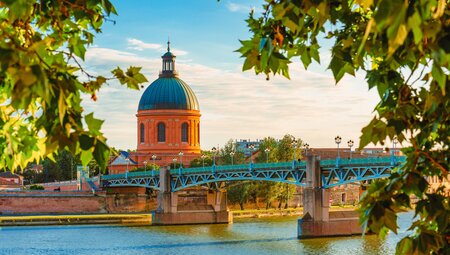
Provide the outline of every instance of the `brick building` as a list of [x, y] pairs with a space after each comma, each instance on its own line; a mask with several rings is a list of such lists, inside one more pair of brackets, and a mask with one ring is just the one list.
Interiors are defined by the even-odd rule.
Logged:
[[162, 57], [162, 69], [157, 80], [150, 84], [144, 92], [139, 102], [137, 114], [137, 151], [125, 154], [121, 153], [118, 157], [114, 158], [110, 164], [110, 173], [124, 173], [132, 162], [132, 168], [138, 167], [139, 168], [144, 167], [144, 161], [149, 165], [154, 162], [160, 166], [169, 166], [175, 158], [178, 165], [182, 160], [184, 165], [188, 165], [190, 161], [200, 156], [200, 108], [195, 94], [188, 84], [179, 78], [179, 75], [175, 68], [175, 60], [176, 56], [170, 51], [170, 43], [169, 41], [167, 51]]

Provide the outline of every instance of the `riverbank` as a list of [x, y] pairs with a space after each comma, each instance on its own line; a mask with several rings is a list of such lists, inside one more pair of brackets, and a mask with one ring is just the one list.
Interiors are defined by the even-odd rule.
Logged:
[[151, 214], [89, 214], [87, 215], [37, 215], [15, 216], [0, 216], [0, 226], [27, 226], [50, 225], [70, 225], [93, 224], [139, 224], [146, 225], [151, 224]]
[[[129, 224], [148, 225], [152, 223], [152, 215], [147, 213], [137, 213], [135, 214], [76, 214], [54, 215], [16, 215], [0, 216], [0, 226], [26, 226], [49, 225], [72, 225], [95, 224]], [[269, 209], [237, 210], [231, 211], [234, 219], [247, 218], [261, 218], [287, 216], [301, 216], [303, 213], [303, 208], [298, 208], [276, 209]], [[330, 212], [347, 211], [353, 211], [357, 208], [353, 206], [330, 206]]]
[[[264, 217], [287, 216], [296, 216], [294, 215], [301, 216], [303, 213], [303, 207], [298, 208], [276, 209], [272, 208], [268, 209], [262, 209], [240, 210], [232, 210], [233, 218], [260, 218]], [[345, 206], [331, 206], [329, 211], [352, 211], [356, 210], [356, 206], [347, 205]]]

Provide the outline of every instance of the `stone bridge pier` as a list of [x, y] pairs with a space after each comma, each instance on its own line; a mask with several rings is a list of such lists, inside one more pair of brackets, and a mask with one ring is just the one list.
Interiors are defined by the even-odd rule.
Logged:
[[304, 211], [303, 218], [298, 220], [298, 239], [319, 237], [342, 236], [354, 235], [362, 233], [362, 229], [358, 222], [360, 222], [357, 215], [354, 211], [342, 212], [329, 212], [330, 206], [329, 202], [330, 190], [322, 187], [320, 159], [317, 155], [308, 155], [306, 165], [306, 185], [303, 194], [303, 203]]
[[152, 213], [152, 225], [167, 225], [190, 224], [202, 224], [225, 223], [232, 223], [232, 215], [227, 208], [227, 198], [225, 189], [210, 191], [206, 194], [207, 205], [200, 205], [192, 204], [187, 207], [180, 207], [178, 197], [181, 191], [171, 191], [171, 180], [170, 171], [166, 168], [160, 168], [160, 190], [158, 194], [158, 209]]

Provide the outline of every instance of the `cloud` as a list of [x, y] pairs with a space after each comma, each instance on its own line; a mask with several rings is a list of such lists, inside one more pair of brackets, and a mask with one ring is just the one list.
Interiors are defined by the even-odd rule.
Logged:
[[246, 5], [234, 3], [232, 2], [227, 2], [226, 6], [228, 10], [230, 10], [232, 12], [236, 12], [249, 13], [251, 11], [252, 7]]
[[162, 48], [162, 45], [160, 44], [146, 43], [140, 40], [133, 38], [129, 38], [127, 39], [128, 47], [131, 49], [142, 51], [145, 49], [154, 49], [158, 50]]
[[[147, 43], [135, 38], [128, 38], [127, 41], [127, 45], [128, 45], [127, 49], [130, 49], [140, 51], [147, 50], [145, 49], [155, 50], [159, 52], [166, 52], [166, 48], [161, 45], [162, 44]], [[188, 53], [189, 52], [183, 50], [171, 48], [171, 53], [172, 51], [175, 55], [180, 56], [187, 55]]]
[[234, 12], [249, 14], [252, 10], [256, 13], [262, 13], [262, 8], [258, 6], [258, 7], [253, 6], [249, 5], [240, 4], [232, 2], [227, 2], [226, 6], [229, 11]]
[[[377, 101], [376, 91], [367, 92], [367, 86], [362, 76], [353, 77], [345, 76], [338, 86], [334, 84], [334, 80], [330, 72], [321, 72], [305, 71], [299, 62], [291, 64], [291, 81], [277, 75], [267, 82], [263, 76], [257, 76], [252, 72], [242, 72], [238, 69], [224, 70], [193, 62], [177, 61], [177, 67], [181, 79], [188, 83], [196, 94], [199, 102], [202, 115], [201, 124], [201, 140], [202, 148], [208, 149], [219, 144], [225, 143], [229, 138], [240, 139], [253, 139], [271, 136], [279, 138], [288, 132], [305, 140], [313, 147], [321, 146], [330, 147], [334, 145], [333, 137], [338, 134], [346, 139], [356, 140], [360, 135], [360, 129], [370, 121], [373, 108]], [[108, 86], [100, 91], [97, 102], [92, 101], [85, 95], [83, 105], [87, 112], [94, 111], [97, 117], [105, 119], [104, 131], [111, 145], [125, 149], [135, 149], [137, 140], [136, 116], [137, 108], [141, 96], [150, 83], [157, 78], [161, 64], [159, 58], [151, 59], [130, 52], [96, 47], [88, 49], [86, 56], [86, 66], [88, 70], [100, 74], [107, 73], [116, 66], [126, 67], [130, 65], [143, 67], [142, 71], [150, 82], [140, 91], [126, 89], [116, 81], [111, 81]]]

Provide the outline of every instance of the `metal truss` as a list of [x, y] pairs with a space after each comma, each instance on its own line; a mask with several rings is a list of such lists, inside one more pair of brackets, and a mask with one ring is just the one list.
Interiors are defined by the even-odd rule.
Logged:
[[304, 179], [305, 181], [305, 176], [306, 168], [298, 168], [294, 169], [275, 169], [255, 170], [251, 171], [247, 170], [241, 171], [197, 173], [189, 173], [178, 175], [172, 175], [171, 184], [171, 191], [178, 191], [190, 187], [202, 185], [209, 183], [221, 182], [240, 181], [246, 180], [255, 181], [269, 181], [293, 184], [300, 186], [305, 186]]
[[[195, 186], [201, 186], [212, 187], [223, 182], [242, 181], [267, 181], [287, 183], [299, 186], [306, 186], [305, 180], [306, 176], [306, 163], [294, 161], [292, 162], [285, 162], [260, 164], [217, 166], [203, 168], [172, 169], [170, 172], [171, 191], [176, 191]], [[368, 181], [369, 180], [388, 177], [394, 169], [404, 161], [404, 157], [385, 157], [385, 158], [342, 160], [337, 161], [331, 160], [321, 160], [321, 174], [322, 188], [328, 188], [351, 183]], [[125, 174], [105, 175], [103, 179], [103, 186], [110, 187], [133, 186], [140, 186], [159, 190], [160, 179], [159, 178], [159, 172], [135, 172]]]
[[350, 183], [361, 182], [369, 180], [381, 178], [385, 178], [390, 176], [391, 172], [395, 166], [390, 165], [378, 166], [343, 166], [338, 168], [334, 167], [321, 167], [322, 188], [329, 188]]
[[112, 179], [106, 178], [103, 179], [103, 186], [106, 187], [120, 187], [133, 186], [137, 186], [155, 189], [155, 190], [159, 190], [160, 188], [160, 181], [159, 176], [156, 176], [152, 177], [133, 177]]

